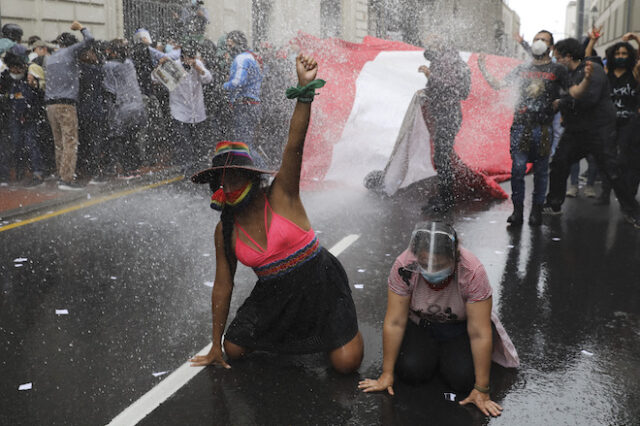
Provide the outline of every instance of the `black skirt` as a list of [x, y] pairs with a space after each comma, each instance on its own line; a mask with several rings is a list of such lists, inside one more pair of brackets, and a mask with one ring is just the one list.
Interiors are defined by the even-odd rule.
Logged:
[[296, 268], [277, 278], [268, 280], [258, 280], [250, 295], [238, 310], [236, 316], [226, 331], [225, 339], [244, 348], [282, 353], [306, 353], [327, 352], [345, 345], [355, 337], [358, 331], [356, 312], [346, 273], [338, 260], [324, 248], [320, 247], [319, 251], [313, 258]]

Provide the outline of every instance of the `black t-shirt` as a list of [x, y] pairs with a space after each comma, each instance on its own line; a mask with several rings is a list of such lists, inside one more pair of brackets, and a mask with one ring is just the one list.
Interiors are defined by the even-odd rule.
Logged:
[[568, 72], [564, 66], [551, 62], [540, 65], [536, 65], [530, 62], [516, 67], [506, 76], [505, 81], [511, 84], [517, 84], [519, 91], [519, 99], [515, 109], [514, 118], [514, 123], [522, 123], [531, 122], [541, 124], [551, 123], [555, 114], [552, 103], [561, 96], [561, 91], [567, 91], [571, 84]]
[[[602, 67], [598, 63], [591, 61], [593, 65], [593, 70], [590, 83], [586, 91], [579, 99], [575, 99], [567, 94], [562, 96], [560, 104], [560, 110], [562, 114], [564, 127], [569, 131], [590, 131], [595, 130], [604, 126], [615, 125], [616, 112], [611, 99], [611, 92], [607, 76]], [[574, 70], [569, 73], [572, 83], [576, 85], [581, 83], [584, 78], [585, 61], [581, 61], [583, 62]]]
[[633, 117], [637, 115], [640, 104], [640, 93], [638, 83], [631, 72], [627, 71], [618, 78], [612, 73], [608, 74], [611, 91], [611, 98], [616, 108], [617, 126], [627, 123]]

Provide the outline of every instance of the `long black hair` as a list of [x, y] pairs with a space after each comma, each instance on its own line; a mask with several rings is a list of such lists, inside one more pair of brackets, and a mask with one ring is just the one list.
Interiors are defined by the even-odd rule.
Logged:
[[607, 74], [612, 75], [615, 68], [614, 61], [615, 63], [615, 54], [619, 48], [623, 47], [627, 49], [628, 54], [628, 58], [625, 70], [631, 72], [636, 64], [637, 58], [637, 53], [630, 43], [626, 42], [618, 42], [607, 49], [605, 53], [607, 61]]

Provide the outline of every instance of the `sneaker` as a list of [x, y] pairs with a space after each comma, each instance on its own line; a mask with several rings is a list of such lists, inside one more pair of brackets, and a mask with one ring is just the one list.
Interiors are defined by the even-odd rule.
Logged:
[[103, 185], [107, 183], [107, 179], [102, 175], [98, 175], [91, 178], [91, 180], [87, 183], [90, 185]]
[[562, 213], [561, 207], [555, 207], [550, 204], [546, 203], [542, 206], [542, 213], [546, 215], [561, 215]]
[[74, 180], [70, 182], [62, 181], [64, 180], [59, 180], [58, 183], [58, 189], [65, 190], [82, 190], [86, 187], [85, 186]]
[[31, 188], [44, 184], [44, 180], [42, 176], [34, 174], [30, 180], [24, 184], [22, 185], [27, 188]]
[[567, 190], [566, 192], [566, 196], [572, 198], [573, 198], [577, 197], [578, 193], [578, 186], [576, 185], [570, 185]]
[[636, 211], [638, 212], [631, 213], [627, 212], [623, 212], [623, 216], [626, 221], [632, 225], [637, 229], [640, 229], [640, 212]]
[[584, 195], [588, 198], [596, 198], [597, 194], [596, 195], [596, 191], [593, 185], [587, 185], [584, 189]]

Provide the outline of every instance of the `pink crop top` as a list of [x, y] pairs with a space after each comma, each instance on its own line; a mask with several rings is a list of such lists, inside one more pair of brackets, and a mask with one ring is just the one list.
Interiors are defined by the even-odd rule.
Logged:
[[[306, 231], [286, 218], [274, 212], [265, 196], [265, 227], [267, 234], [267, 249], [262, 248], [240, 225], [236, 223], [236, 242], [235, 251], [237, 259], [245, 265], [253, 268], [259, 278], [264, 279], [282, 274], [315, 256], [319, 248], [319, 244], [312, 228]], [[261, 251], [250, 246], [239, 238], [239, 230]], [[267, 208], [271, 211], [272, 220], [269, 227], [267, 220]]]

